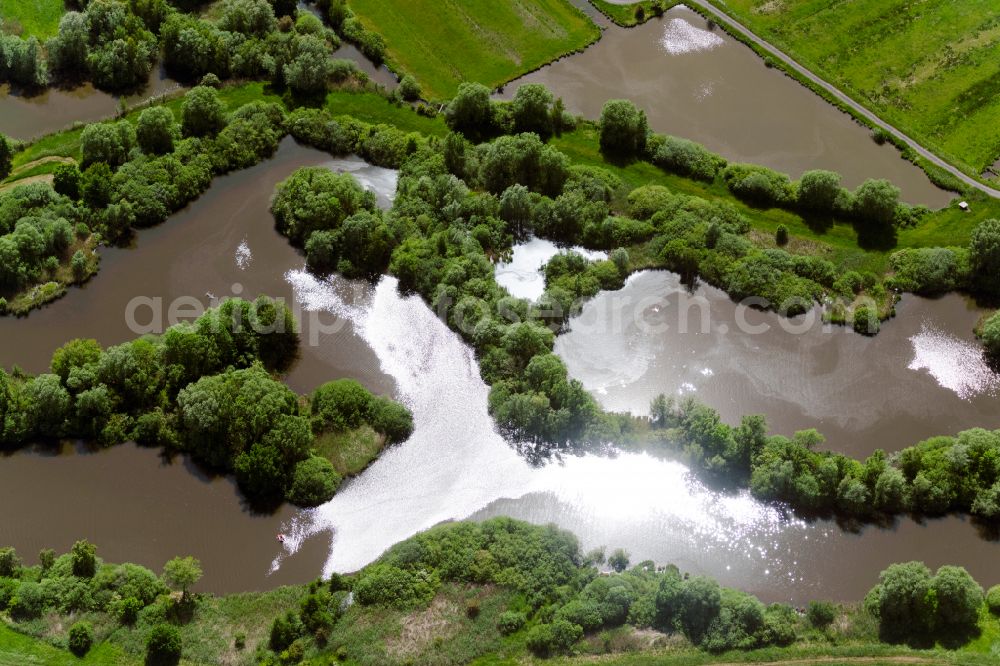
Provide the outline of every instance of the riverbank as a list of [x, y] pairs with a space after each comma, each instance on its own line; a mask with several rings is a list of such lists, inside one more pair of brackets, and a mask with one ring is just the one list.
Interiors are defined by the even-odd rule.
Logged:
[[[992, 65], [998, 50], [997, 29], [990, 19], [991, 5], [987, 2], [967, 3], [959, 13], [948, 3], [935, 2], [914, 13], [903, 3], [860, 2], [844, 7], [792, 1], [772, 11], [756, 11], [747, 0], [707, 3], [741, 22], [869, 108], [976, 179], [1000, 157], [1000, 141], [993, 120], [998, 109], [995, 100], [996, 67]], [[902, 45], [920, 43], [921, 49], [906, 48]]]
[[[916, 142], [881, 120], [865, 108], [788, 57], [781, 54], [758, 38], [749, 35], [729, 20], [724, 12], [729, 8], [694, 0], [689, 3], [675, 2], [666, 4], [673, 6], [683, 4], [725, 30], [729, 35], [743, 43], [760, 56], [768, 67], [776, 67], [783, 73], [819, 96], [828, 103], [850, 116], [858, 123], [872, 131], [873, 140], [892, 143], [900, 152], [901, 157], [921, 168], [932, 182], [942, 188], [959, 192], [966, 196], [978, 195], [997, 196], [997, 190], [979, 179], [979, 174], [971, 171], [964, 172], [945, 162]], [[603, 0], [591, 0], [606, 16], [622, 27], [632, 27], [656, 17], [658, 12], [645, 11], [650, 3], [610, 3]], [[635, 13], [641, 5], [643, 9], [641, 16]]]
[[[757, 663], [986, 664], [1000, 642], [1000, 620], [988, 611], [976, 582], [958, 569], [951, 579], [962, 589], [967, 587], [972, 599], [956, 598], [955, 589], [941, 591], [970, 617], [962, 621], [966, 637], [947, 648], [921, 637], [922, 650], [880, 642], [879, 602], [838, 605], [818, 602], [798, 611], [784, 604], [762, 605], [756, 598], [703, 577], [688, 577], [672, 565], [653, 569], [649, 563], [631, 563], [625, 550], [582, 552], [575, 537], [569, 533], [501, 518], [478, 523], [456, 523], [431, 529], [405, 541], [357, 573], [269, 591], [220, 597], [189, 590], [202, 576], [198, 563], [180, 580], [166, 566], [162, 577], [138, 565], [112, 565], [94, 557], [94, 546], [78, 541], [72, 553], [57, 557], [49, 550], [43, 566], [22, 566], [16, 553], [0, 548], [9, 576], [0, 579], [0, 663], [22, 664], [31, 656], [52, 664], [81, 663], [67, 651], [69, 627], [86, 623], [90, 640], [74, 646], [84, 664], [188, 663], [193, 664], [322, 664], [334, 660], [367, 665], [417, 663], [455, 665], [471, 663], [509, 664], [553, 658], [552, 663], [662, 664]], [[171, 655], [149, 654], [148, 639], [155, 631], [174, 634], [176, 643]]]

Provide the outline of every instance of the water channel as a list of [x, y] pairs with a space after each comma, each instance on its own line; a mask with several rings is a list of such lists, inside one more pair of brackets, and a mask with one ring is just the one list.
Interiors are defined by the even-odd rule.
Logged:
[[820, 168], [841, 172], [845, 186], [853, 188], [868, 178], [886, 178], [901, 188], [903, 200], [936, 208], [946, 205], [953, 195], [934, 186], [920, 169], [901, 158], [895, 147], [873, 143], [868, 130], [797, 82], [767, 65], [749, 48], [686, 7], [678, 6], [642, 25], [627, 29], [608, 24], [600, 40], [583, 52], [559, 60], [506, 85], [503, 97], [511, 98], [521, 83], [543, 83], [565, 102], [568, 111], [596, 120], [608, 99], [630, 99], [646, 112], [652, 129], [696, 141], [732, 161], [762, 164], [797, 177], [805, 170]]
[[[441, 521], [504, 514], [542, 523], [555, 522], [578, 533], [586, 546], [625, 546], [638, 559], [672, 562], [775, 599], [858, 598], [887, 563], [911, 557], [965, 565], [984, 583], [995, 582], [996, 544], [980, 539], [974, 527], [954, 518], [917, 525], [906, 519], [894, 530], [868, 528], [860, 535], [845, 533], [832, 523], [803, 524], [744, 496], [717, 496], [689, 477], [683, 466], [637, 454], [573, 457], [535, 469], [496, 433], [486, 409], [486, 393], [472, 352], [417, 298], [399, 296], [390, 277], [374, 288], [337, 278], [322, 282], [304, 271], [302, 258], [275, 231], [267, 205], [275, 184], [301, 165], [321, 165], [352, 171], [388, 205], [395, 174], [352, 160], [338, 160], [285, 139], [272, 161], [218, 179], [203, 197], [160, 227], [140, 232], [135, 249], [105, 249], [101, 271], [90, 283], [25, 319], [0, 318], [0, 363], [43, 372], [52, 350], [73, 336], [95, 337], [107, 346], [134, 337], [124, 316], [132, 299], [162, 299], [165, 322], [171, 301], [183, 296], [208, 303], [207, 295], [267, 293], [287, 299], [302, 311], [303, 356], [287, 377], [292, 388], [303, 393], [334, 377], [355, 377], [376, 392], [398, 395], [414, 410], [416, 430], [412, 439], [393, 448], [324, 507], [300, 513], [287, 506], [272, 516], [248, 514], [230, 480], [210, 477], [182, 458], [166, 464], [157, 452], [128, 445], [94, 453], [72, 445], [61, 451], [30, 449], [0, 459], [0, 497], [10, 516], [0, 527], [0, 538], [29, 557], [41, 547], [67, 548], [76, 538], [91, 538], [109, 560], [135, 560], [156, 568], [176, 553], [192, 554], [204, 561], [207, 588], [222, 592], [312, 579], [322, 571], [358, 569], [395, 542]], [[923, 302], [924, 316], [937, 328], [960, 335], [973, 313], [956, 311], [954, 299]], [[896, 345], [918, 321], [905, 311], [876, 338], [849, 342], [871, 345], [873, 358]], [[697, 356], [704, 350], [692, 336], [673, 335], [670, 329], [647, 343], [657, 353]], [[638, 274], [620, 294], [654, 276], [650, 292], [669, 302], [672, 290], [669, 273]], [[589, 360], [616, 366], [619, 341], [593, 332], [604, 344]], [[890, 395], [900, 378], [883, 371], [870, 377], [872, 395]], [[580, 322], [558, 343], [573, 372], [582, 374], [572, 352]], [[830, 413], [856, 409], [851, 392], [831, 391]], [[646, 396], [626, 382], [622, 406], [643, 410]], [[942, 416], [939, 431], [974, 425], [978, 416]], [[818, 341], [799, 350], [787, 349], [782, 362], [824, 353]], [[686, 380], [682, 371], [672, 378], [666, 361], [659, 382], [667, 389]], [[954, 392], [929, 381], [926, 400]], [[134, 317], [141, 325], [151, 322], [153, 309], [143, 305]], [[779, 353], [783, 333], [758, 336]], [[896, 413], [900, 402], [881, 401], [883, 415]], [[280, 530], [293, 535], [284, 549], [273, 537]], [[750, 410], [751, 402], [737, 403], [726, 417]], [[804, 391], [791, 387], [783, 397], [791, 402]], [[613, 381], [599, 399], [616, 399]], [[723, 365], [711, 356], [704, 363], [722, 373]], [[902, 351], [887, 365], [908, 363]], [[894, 436], [880, 444], [890, 448], [902, 439]], [[813, 423], [803, 407], [802, 427]]]
[[[473, 354], [418, 298], [400, 296], [391, 277], [374, 286], [334, 278], [322, 281], [304, 271], [304, 259], [276, 233], [267, 207], [275, 185], [299, 166], [320, 165], [352, 172], [388, 206], [395, 188], [395, 173], [353, 159], [337, 160], [287, 139], [269, 162], [217, 179], [206, 195], [159, 227], [139, 232], [134, 249], [103, 249], [101, 271], [92, 281], [25, 319], [0, 318], [0, 366], [44, 372], [52, 351], [71, 337], [92, 337], [109, 346], [170, 322], [170, 308], [181, 296], [206, 306], [218, 297], [264, 293], [288, 300], [302, 315], [302, 357], [286, 377], [293, 390], [306, 393], [328, 379], [353, 376], [374, 391], [403, 399], [414, 412], [416, 431], [320, 508], [302, 512], [286, 506], [271, 516], [248, 513], [230, 479], [211, 477], [182, 457], [166, 462], [157, 451], [127, 445], [95, 452], [80, 444], [30, 448], [0, 457], [0, 500], [8, 516], [0, 525], [0, 544], [16, 546], [28, 560], [43, 546], [65, 550], [79, 537], [95, 541], [106, 559], [135, 561], [156, 568], [176, 554], [192, 554], [204, 562], [204, 588], [223, 593], [309, 580], [324, 572], [357, 570], [395, 542], [442, 521], [505, 515], [575, 531], [585, 546], [627, 547], [634, 561], [672, 562], [774, 600], [859, 599], [890, 562], [912, 559], [964, 565], [983, 585], [1000, 582], [994, 565], [1000, 548], [958, 517], [849, 532], [830, 522], [802, 523], [745, 495], [719, 496], [693, 479], [682, 465], [634, 453], [570, 457], [533, 468], [497, 433], [486, 410], [486, 392]], [[569, 368], [606, 407], [644, 413], [653, 394], [696, 394], [732, 423], [745, 413], [764, 412], [777, 433], [815, 426], [828, 436], [827, 447], [859, 455], [974, 426], [998, 427], [995, 377], [980, 364], [970, 331], [980, 313], [958, 295], [932, 300], [905, 296], [894, 319], [873, 339], [817, 325], [795, 334], [782, 325], [797, 325], [760, 312], [744, 313], [750, 326], [769, 325], [766, 333], [741, 332], [737, 307], [720, 291], [703, 286], [691, 295], [667, 272], [635, 274], [623, 290], [599, 294], [556, 342]], [[877, 147], [849, 118], [773, 70], [688, 10], [678, 9], [633, 31], [609, 29], [599, 44], [525, 78], [549, 82], [573, 110], [595, 117], [607, 97], [630, 96], [647, 108], [654, 128], [697, 139], [731, 158], [761, 162], [793, 173], [819, 166], [840, 170], [851, 185], [868, 176], [887, 176], [902, 186], [909, 200], [941, 204], [946, 198], [890, 149]], [[538, 267], [556, 248], [538, 240], [515, 249], [511, 262], [497, 269], [501, 281], [530, 298], [539, 291]], [[88, 104], [54, 99], [18, 117], [43, 116], [50, 106], [72, 108], [72, 120], [85, 119]], [[16, 135], [9, 110], [25, 100], [0, 97], [0, 130]], [[672, 55], [661, 39], [672, 29], [679, 40], [708, 45]], [[50, 118], [24, 124], [24, 137], [36, 134], [67, 120]], [[686, 308], [695, 327], [681, 327], [678, 314]], [[284, 547], [273, 538], [279, 530], [292, 535]], [[699, 103], [693, 87], [707, 86]]]

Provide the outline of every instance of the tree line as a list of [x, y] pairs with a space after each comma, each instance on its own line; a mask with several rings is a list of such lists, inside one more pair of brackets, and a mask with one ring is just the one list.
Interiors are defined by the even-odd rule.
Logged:
[[52, 355], [51, 372], [32, 377], [15, 370], [11, 375], [0, 369], [0, 444], [11, 448], [41, 439], [84, 438], [109, 446], [128, 441], [185, 452], [211, 469], [234, 474], [241, 490], [254, 503], [267, 505], [286, 500], [311, 507], [331, 498], [342, 480], [329, 460], [314, 453], [314, 438], [328, 432], [343, 432], [366, 424], [392, 441], [406, 440], [412, 429], [412, 417], [405, 407], [385, 398], [374, 396], [353, 380], [338, 380], [321, 386], [305, 401], [272, 375], [288, 366], [298, 353], [298, 333], [290, 311], [282, 303], [262, 296], [253, 302], [230, 298], [192, 322], [174, 325], [161, 336], [143, 338], [104, 349], [93, 339], [71, 340]]
[[169, 3], [165, 0], [83, 0], [62, 16], [57, 34], [42, 45], [34, 36], [26, 39], [0, 33], [0, 80], [28, 89], [43, 88], [51, 83], [76, 83], [89, 80], [100, 89], [118, 92], [144, 87], [156, 60], [161, 59], [171, 76], [188, 83], [209, 75], [219, 79], [235, 78], [271, 81], [276, 86], [306, 96], [323, 92], [330, 81], [347, 73], [364, 77], [350, 62], [331, 60], [331, 53], [339, 47], [341, 36], [359, 44], [364, 54], [380, 64], [385, 50], [380, 37], [364, 30], [341, 1], [320, 3], [332, 28], [308, 10], [299, 11], [295, 2], [284, 0], [225, 0], [211, 18], [202, 18], [188, 11], [199, 9], [200, 3]]
[[800, 431], [791, 436], [767, 436], [766, 420], [762, 415], [745, 416], [736, 428], [722, 422], [717, 411], [689, 397], [680, 400], [660, 395], [651, 404], [651, 422], [654, 440], [667, 449], [678, 452], [686, 463], [724, 485], [747, 488], [760, 500], [784, 503], [806, 516], [831, 515], [862, 521], [878, 521], [908, 513], [921, 518], [962, 512], [991, 525], [1000, 517], [1000, 432], [975, 427], [953, 436], [937, 436], [889, 454], [880, 449], [861, 461], [837, 453], [817, 449], [825, 440], [815, 429]]

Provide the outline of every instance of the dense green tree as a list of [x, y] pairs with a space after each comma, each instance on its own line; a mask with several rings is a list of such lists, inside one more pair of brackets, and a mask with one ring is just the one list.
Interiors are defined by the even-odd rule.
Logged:
[[726, 166], [726, 161], [721, 157], [710, 152], [699, 144], [688, 140], [666, 135], [654, 137], [650, 142], [651, 161], [658, 166], [672, 172], [678, 173], [709, 182], [713, 181], [720, 170]]
[[20, 568], [22, 563], [14, 548], [10, 547], [0, 548], [0, 577], [14, 578], [19, 577]]
[[31, 90], [45, 87], [50, 82], [46, 62], [42, 56], [42, 49], [38, 40], [33, 36], [26, 39], [0, 34], [0, 81], [7, 81], [16, 86]]
[[19, 583], [9, 603], [9, 613], [15, 620], [28, 620], [40, 617], [44, 610], [45, 604], [45, 591], [39, 583], [25, 579]]
[[[569, 175], [569, 160], [565, 155], [550, 146], [543, 144], [536, 134], [529, 133], [512, 136], [503, 136], [488, 144], [481, 145], [477, 151], [480, 164], [480, 179], [487, 190], [498, 195], [515, 184], [522, 184], [532, 190], [551, 196], [559, 196]], [[574, 201], [584, 202], [578, 196]]]
[[934, 624], [934, 605], [932, 592], [932, 578], [930, 570], [920, 562], [910, 562], [903, 564], [895, 564], [890, 566], [880, 574], [880, 582], [873, 592], [879, 619], [881, 636], [886, 640], [893, 642], [912, 640], [925, 640], [929, 636]]
[[341, 379], [326, 383], [318, 388], [311, 397], [311, 409], [315, 428], [319, 430], [330, 429], [337, 431], [355, 428], [361, 425], [368, 417], [373, 397], [359, 382], [351, 379]]
[[719, 614], [722, 603], [720, 587], [716, 581], [702, 576], [696, 576], [685, 582], [682, 587], [679, 594], [678, 603], [680, 610], [678, 617], [679, 623], [685, 634], [694, 644], [700, 644], [708, 631], [712, 623]]
[[11, 172], [14, 151], [10, 141], [5, 135], [0, 134], [0, 180], [6, 178]]
[[260, 443], [254, 443], [249, 449], [242, 452], [234, 459], [233, 468], [240, 487], [247, 495], [258, 500], [272, 501], [283, 496], [286, 488], [289, 484], [290, 470], [280, 451], [273, 447]]
[[74, 369], [97, 363], [100, 360], [102, 349], [95, 339], [75, 339], [68, 342], [54, 352], [50, 366], [51, 372], [56, 375], [65, 383]]
[[533, 132], [543, 139], [547, 139], [553, 132], [552, 120], [550, 110], [553, 103], [553, 95], [543, 84], [524, 84], [519, 86], [511, 103], [510, 109], [515, 131], [519, 133], [526, 132]]
[[129, 5], [133, 13], [140, 18], [147, 29], [155, 34], [159, 34], [162, 24], [168, 17], [173, 10], [167, 0], [130, 0]]
[[59, 164], [55, 169], [53, 173], [53, 187], [56, 192], [74, 201], [80, 199], [81, 193], [82, 176], [76, 164]]
[[972, 283], [975, 289], [985, 294], [994, 295], [1000, 294], [1000, 220], [994, 219], [988, 219], [978, 224], [970, 236], [969, 247], [969, 261]]
[[225, 0], [222, 6], [222, 15], [219, 21], [219, 26], [222, 30], [239, 33], [250, 36], [263, 37], [276, 29], [276, 21], [273, 6], [266, 0]]
[[190, 588], [198, 582], [202, 576], [202, 569], [199, 561], [191, 556], [185, 557], [176, 557], [170, 560], [164, 565], [163, 576], [164, 583], [173, 590], [182, 592], [182, 602], [187, 600]]
[[63, 15], [60, 21], [57, 35], [47, 41], [46, 48], [49, 67], [61, 76], [69, 78], [80, 76], [86, 72], [88, 51], [90, 42], [90, 28], [87, 16], [80, 12], [70, 11]]
[[329, 80], [333, 72], [333, 66], [326, 42], [321, 38], [311, 35], [304, 35], [295, 40], [293, 50], [293, 56], [288, 64], [284, 65], [283, 72], [284, 81], [294, 92], [304, 95], [315, 95], [325, 91]]
[[936, 604], [935, 630], [938, 635], [948, 639], [958, 639], [967, 638], [977, 630], [979, 612], [984, 600], [983, 590], [964, 568], [953, 566], [941, 566], [936, 573], [931, 586]]
[[113, 168], [121, 165], [129, 158], [129, 153], [135, 145], [135, 132], [131, 124], [125, 121], [110, 123], [93, 123], [86, 126], [80, 135], [82, 159], [81, 166], [85, 168], [96, 163], [104, 163]]
[[836, 201], [841, 191], [841, 176], [836, 172], [821, 170], [811, 170], [803, 173], [800, 179], [798, 187], [798, 202], [801, 207], [807, 210], [826, 213], [832, 212]]
[[374, 195], [363, 190], [351, 174], [336, 174], [325, 168], [317, 167], [306, 167], [295, 171], [290, 177], [278, 185], [271, 209], [280, 232], [297, 244], [303, 244], [315, 230], [336, 230], [347, 217], [364, 210], [374, 211], [376, 207]]
[[992, 359], [1000, 359], [1000, 313], [995, 313], [986, 319], [979, 331], [979, 335], [983, 343], [987, 355]]
[[967, 283], [967, 255], [965, 249], [955, 248], [908, 248], [893, 253], [890, 257], [890, 263], [894, 273], [888, 284], [904, 290], [930, 295], [942, 293], [953, 290]]
[[298, 638], [304, 633], [304, 628], [298, 614], [290, 610], [284, 616], [279, 615], [272, 623], [269, 638], [269, 647], [276, 652], [280, 652], [286, 649]]
[[182, 109], [182, 129], [184, 136], [194, 136], [198, 137], [213, 136], [222, 130], [226, 123], [223, 106], [218, 98], [218, 93], [214, 88], [203, 86], [196, 86], [185, 94]]
[[82, 578], [90, 578], [94, 576], [97, 570], [96, 546], [85, 540], [79, 540], [72, 546], [71, 555], [72, 571], [73, 575]]
[[473, 82], [464, 82], [459, 85], [457, 93], [448, 106], [445, 112], [445, 119], [448, 126], [452, 131], [460, 133], [472, 141], [478, 142], [492, 135], [495, 131], [495, 117], [489, 89], [484, 85]]
[[51, 569], [55, 562], [55, 551], [49, 548], [44, 548], [39, 551], [38, 558], [39, 564], [43, 573], [47, 572]]
[[787, 206], [794, 203], [795, 188], [787, 175], [759, 165], [735, 163], [730, 163], [723, 171], [723, 177], [729, 189], [738, 197], [758, 206]]
[[414, 429], [412, 413], [402, 404], [383, 397], [374, 397], [369, 406], [369, 421], [372, 428], [385, 435], [389, 442], [400, 442], [409, 438]]
[[788, 228], [784, 225], [779, 225], [776, 230], [775, 237], [775, 242], [780, 248], [788, 244], [789, 238]]
[[329, 460], [318, 456], [312, 456], [296, 464], [293, 474], [293, 478], [287, 494], [287, 499], [300, 506], [316, 506], [330, 500], [334, 495], [341, 482], [341, 477], [337, 474]]
[[405, 609], [426, 605], [434, 596], [440, 584], [438, 577], [431, 572], [403, 568], [390, 564], [379, 563], [367, 567], [354, 582], [353, 591], [357, 602], [363, 605], [374, 605], [392, 608]]
[[179, 12], [174, 12], [164, 21], [160, 34], [164, 55], [164, 63], [174, 76], [191, 81], [196, 81], [206, 74], [214, 73], [221, 78], [228, 76], [230, 69], [231, 49], [227, 34], [213, 24]]
[[398, 88], [399, 93], [404, 100], [412, 102], [418, 100], [422, 93], [421, 89], [417, 81], [412, 75], [406, 74], [400, 81]]
[[182, 640], [180, 632], [177, 627], [169, 624], [161, 623], [153, 627], [146, 641], [147, 663], [153, 666], [173, 666], [179, 662], [182, 652]]
[[608, 565], [616, 572], [620, 573], [626, 570], [629, 565], [630, 556], [628, 552], [621, 548], [614, 550], [608, 558]]
[[887, 227], [893, 224], [899, 200], [900, 190], [887, 180], [881, 179], [870, 179], [861, 184], [854, 193], [854, 207], [855, 215], [865, 222], [880, 226]]
[[994, 616], [1000, 615], [1000, 585], [993, 585], [988, 591], [985, 597], [988, 609]]
[[81, 621], [73, 624], [70, 628], [68, 634], [68, 646], [70, 651], [76, 656], [81, 658], [89, 652], [94, 640], [94, 634], [92, 626], [87, 622]]
[[807, 608], [806, 616], [812, 626], [819, 629], [824, 629], [830, 625], [836, 619], [837, 609], [832, 603], [823, 601], [811, 601]]
[[87, 206], [95, 210], [108, 206], [111, 200], [112, 190], [112, 179], [113, 175], [110, 166], [103, 162], [96, 162], [88, 167], [83, 173], [81, 179], [82, 185], [81, 189], [82, 199]]
[[600, 148], [606, 154], [621, 158], [634, 158], [640, 156], [645, 150], [648, 131], [648, 125], [645, 113], [637, 108], [633, 103], [627, 100], [609, 100], [603, 107], [600, 120]]
[[137, 88], [146, 82], [158, 52], [155, 37], [144, 29], [141, 34], [126, 38], [117, 38], [92, 48], [87, 57], [87, 65], [90, 77], [98, 87], [110, 90], [125, 90]]
[[155, 106], [142, 111], [138, 119], [136, 129], [136, 140], [141, 150], [147, 154], [160, 155], [172, 152], [174, 148], [174, 143], [179, 137], [179, 132], [172, 113], [167, 107]]
[[26, 384], [23, 389], [22, 396], [27, 406], [26, 415], [31, 428], [38, 435], [46, 437], [58, 437], [64, 433], [66, 421], [70, 414], [71, 399], [67, 391], [61, 384], [58, 375], [43, 374], [36, 377]]

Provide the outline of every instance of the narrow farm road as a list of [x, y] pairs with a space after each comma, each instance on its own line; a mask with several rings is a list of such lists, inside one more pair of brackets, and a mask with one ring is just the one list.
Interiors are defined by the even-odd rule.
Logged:
[[696, 6], [708, 13], [726, 22], [742, 32], [751, 39], [783, 61], [794, 70], [828, 92], [844, 104], [877, 126], [893, 133], [905, 142], [909, 147], [935, 165], [947, 171], [968, 185], [996, 198], [1000, 198], [1000, 190], [996, 189], [978, 181], [930, 151], [896, 127], [884, 121], [871, 111], [830, 83], [820, 77], [769, 42], [765, 40], [734, 18], [716, 7], [708, 0], [685, 0], [686, 3]]

